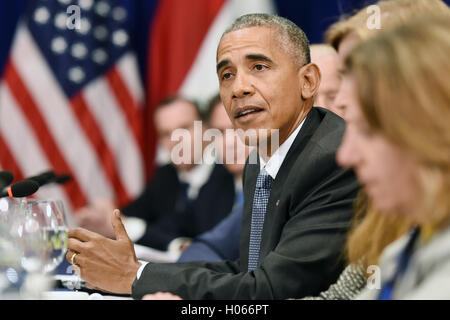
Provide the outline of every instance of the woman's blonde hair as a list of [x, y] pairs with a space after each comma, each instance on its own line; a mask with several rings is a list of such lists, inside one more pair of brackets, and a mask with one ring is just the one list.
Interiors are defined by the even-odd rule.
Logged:
[[[412, 227], [413, 223], [402, 217], [380, 215], [370, 204], [366, 194], [362, 189], [355, 204], [355, 214], [346, 244], [345, 250], [349, 263], [361, 264], [365, 271], [369, 265], [377, 264], [380, 256], [386, 246], [404, 234]], [[351, 17], [333, 24], [326, 32], [326, 41], [337, 50], [342, 39], [353, 32], [363, 42], [380, 33], [406, 23], [422, 14], [435, 15], [450, 14], [450, 8], [441, 0], [381, 0], [376, 3], [381, 13], [381, 29], [370, 30], [367, 25], [367, 21], [372, 13], [365, 8], [357, 12]]]
[[450, 215], [450, 60], [448, 56], [450, 52], [450, 19], [447, 15], [440, 17], [435, 16], [415, 19], [388, 32], [381, 33], [356, 47], [346, 60], [346, 66], [358, 85], [358, 94], [362, 112], [370, 127], [385, 136], [387, 140], [408, 152], [419, 164], [419, 176], [424, 196], [419, 208], [426, 220], [425, 224], [438, 228], [448, 223]]
[[[423, 15], [449, 13], [450, 9], [442, 0], [381, 0], [376, 3], [380, 11], [381, 30], [385, 30], [407, 22], [411, 19]], [[356, 12], [350, 17], [344, 17], [339, 21], [329, 27], [325, 34], [325, 41], [337, 50], [341, 41], [349, 34], [354, 33], [362, 40], [366, 40], [379, 31], [378, 29], [369, 29], [368, 22], [374, 12], [367, 9], [371, 6], [368, 6], [363, 9]]]
[[409, 221], [401, 217], [396, 216], [382, 215], [377, 212], [371, 204], [365, 192], [362, 188], [355, 203], [355, 211], [352, 225], [346, 243], [345, 252], [349, 263], [361, 266], [365, 272], [370, 265], [377, 265], [381, 254], [385, 247], [398, 238], [406, 233], [414, 225]]

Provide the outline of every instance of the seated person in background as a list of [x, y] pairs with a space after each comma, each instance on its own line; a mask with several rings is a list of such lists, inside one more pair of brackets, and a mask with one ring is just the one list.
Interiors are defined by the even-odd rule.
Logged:
[[[194, 121], [201, 121], [201, 116], [195, 103], [180, 97], [171, 97], [160, 103], [154, 110], [155, 127], [157, 132], [159, 145], [169, 151], [171, 163], [162, 166], [157, 169], [151, 181], [140, 196], [130, 204], [122, 209], [124, 216], [140, 218], [138, 228], [131, 229], [125, 222], [126, 228], [135, 243], [161, 250], [167, 250], [172, 240], [179, 237], [193, 237], [212, 228], [226, 216], [231, 211], [235, 196], [235, 180], [228, 170], [221, 164], [214, 163], [210, 153], [204, 152], [206, 144], [203, 140], [203, 132], [207, 129], [206, 124], [202, 123], [202, 131], [194, 132]], [[113, 239], [114, 235], [110, 222], [110, 216], [115, 203], [104, 201], [100, 207], [86, 208], [78, 215], [81, 226], [109, 237]], [[184, 130], [180, 140], [171, 139], [172, 133], [179, 128]], [[190, 156], [182, 153], [186, 150], [190, 150]]]
[[341, 82], [338, 71], [338, 62], [339, 62], [337, 53], [335, 49], [329, 45], [325, 44], [313, 44], [311, 47], [311, 61], [317, 64], [321, 73], [321, 82], [315, 98], [315, 105], [329, 109], [342, 117], [343, 115], [343, 109], [335, 107], [334, 100], [338, 92]]
[[[366, 286], [369, 277], [373, 278], [374, 266], [378, 264], [381, 253], [385, 247], [408, 231], [412, 227], [412, 222], [400, 216], [389, 216], [380, 214], [366, 198], [365, 193], [362, 189], [359, 195], [352, 227], [348, 236], [345, 253], [349, 260], [349, 264], [340, 276], [336, 283], [316, 297], [308, 297], [303, 299], [352, 299]], [[382, 13], [381, 19], [382, 29], [367, 30], [367, 21], [372, 13], [366, 7], [357, 12], [353, 16], [335, 23], [326, 31], [326, 41], [338, 50], [340, 71], [344, 71], [344, 61], [353, 48], [361, 42], [366, 41], [380, 32], [405, 23], [424, 14], [450, 14], [448, 6], [441, 0], [385, 0], [377, 3]], [[345, 112], [346, 106], [351, 103], [352, 95], [347, 81], [342, 81], [340, 88], [336, 97], [335, 104]]]
[[184, 244], [184, 250], [179, 258], [177, 262], [196, 261], [214, 261], [229, 260], [233, 261], [239, 258], [239, 242], [242, 219], [243, 203], [242, 180], [243, 171], [245, 162], [248, 156], [248, 149], [237, 135], [233, 134], [233, 126], [220, 99], [219, 94], [211, 100], [210, 105], [209, 122], [211, 127], [218, 129], [222, 132], [224, 138], [221, 142], [223, 147], [220, 155], [223, 165], [235, 176], [236, 186], [236, 199], [231, 213], [212, 229], [196, 237], [192, 243], [188, 242]]
[[[332, 46], [338, 52], [338, 72], [342, 74], [345, 59], [351, 50], [362, 40], [366, 40], [380, 31], [384, 30], [406, 22], [413, 17], [425, 14], [444, 12], [448, 12], [448, 7], [443, 0], [381, 0], [376, 3], [381, 13], [380, 22], [380, 29], [367, 27], [367, 22], [370, 21], [373, 12], [369, 10], [369, 6], [359, 11], [349, 18], [339, 21], [330, 26], [325, 34], [326, 43]], [[340, 110], [345, 110], [345, 100], [348, 94], [345, 90], [340, 89], [333, 103], [335, 109]]]
[[345, 118], [347, 125], [343, 141], [337, 153], [337, 160], [341, 165], [354, 168], [359, 179], [364, 185], [371, 202], [381, 215], [402, 217], [414, 225], [411, 231], [385, 248], [380, 258], [378, 279], [382, 287], [367, 287], [356, 299], [450, 299], [450, 293], [450, 125], [450, 61], [447, 56], [450, 51], [450, 20], [448, 14], [439, 18], [435, 15], [414, 19], [390, 31], [384, 32], [356, 47], [346, 60], [347, 70], [344, 74], [343, 83], [351, 94], [345, 113]]

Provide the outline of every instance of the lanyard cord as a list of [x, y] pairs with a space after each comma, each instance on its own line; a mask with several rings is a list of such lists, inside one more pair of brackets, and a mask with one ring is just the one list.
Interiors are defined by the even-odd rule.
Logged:
[[420, 227], [415, 227], [412, 231], [408, 242], [404, 249], [399, 256], [399, 260], [397, 269], [392, 279], [386, 282], [383, 286], [379, 295], [378, 300], [392, 300], [393, 290], [394, 286], [396, 282], [399, 278], [406, 270], [409, 262], [412, 255], [413, 248], [417, 238], [420, 233]]

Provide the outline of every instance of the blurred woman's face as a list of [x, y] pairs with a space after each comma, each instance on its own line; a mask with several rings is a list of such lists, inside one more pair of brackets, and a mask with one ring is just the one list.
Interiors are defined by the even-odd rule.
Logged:
[[[356, 33], [352, 32], [344, 37], [339, 44], [337, 53], [338, 59], [337, 66], [338, 70], [338, 74], [341, 80], [342, 76], [345, 65], [345, 60], [349, 54], [361, 41], [360, 37]], [[349, 93], [346, 92], [346, 88], [340, 85], [334, 100], [333, 105], [334, 108], [341, 117], [345, 111], [347, 105], [347, 101]]]
[[405, 151], [389, 142], [381, 133], [372, 131], [361, 112], [356, 89], [356, 84], [350, 76], [344, 76], [341, 86], [349, 93], [344, 118], [346, 122], [346, 129], [342, 143], [337, 152], [337, 161], [341, 166], [353, 168], [357, 175], [358, 179], [364, 186], [366, 192], [371, 199], [375, 207], [382, 213], [389, 213], [393, 212], [403, 215], [409, 215], [414, 214], [414, 210], [420, 200], [420, 196], [417, 172], [418, 166]]

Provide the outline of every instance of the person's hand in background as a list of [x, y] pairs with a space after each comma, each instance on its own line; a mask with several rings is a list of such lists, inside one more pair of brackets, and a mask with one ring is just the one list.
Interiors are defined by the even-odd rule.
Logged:
[[96, 199], [93, 204], [84, 207], [78, 210], [75, 214], [75, 219], [78, 225], [78, 226], [100, 234], [113, 240], [115, 237], [114, 231], [110, 222], [110, 217], [111, 213], [117, 206], [111, 201], [107, 199]]
[[182, 252], [188, 248], [192, 243], [192, 240], [188, 240], [184, 242], [180, 245], [180, 251]]

